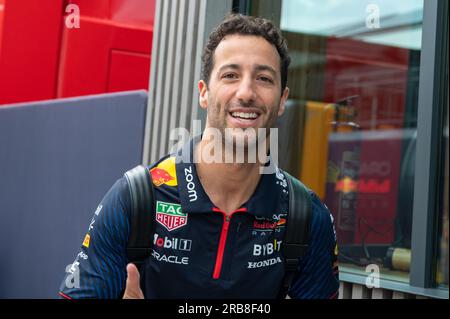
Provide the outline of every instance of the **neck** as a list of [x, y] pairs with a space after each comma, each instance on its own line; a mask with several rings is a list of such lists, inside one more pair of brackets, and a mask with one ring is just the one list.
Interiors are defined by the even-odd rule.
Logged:
[[260, 167], [260, 163], [226, 163], [226, 161], [219, 161], [215, 162], [205, 161], [203, 155], [208, 144], [208, 141], [203, 140], [197, 144], [195, 151], [197, 172], [201, 183], [205, 191], [215, 206], [224, 212], [229, 214], [237, 209], [249, 199], [254, 192], [256, 188], [261, 176], [259, 171]]

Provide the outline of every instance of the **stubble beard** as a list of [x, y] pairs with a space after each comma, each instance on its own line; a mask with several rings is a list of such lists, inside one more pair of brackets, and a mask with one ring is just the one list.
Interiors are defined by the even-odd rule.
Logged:
[[[219, 103], [215, 104], [215, 108], [208, 113], [209, 121], [208, 127], [219, 130], [221, 137], [222, 145], [221, 145], [223, 152], [232, 149], [235, 154], [238, 147], [243, 147], [244, 156], [246, 160], [249, 153], [254, 152], [257, 154], [257, 147], [265, 147], [268, 151], [268, 146], [271, 128], [274, 128], [276, 123], [280, 100], [277, 105], [271, 108], [264, 107], [260, 108], [263, 112], [261, 116], [267, 115], [267, 109], [271, 110], [265, 126], [261, 128], [265, 128], [265, 136], [259, 136], [258, 128], [253, 127], [244, 129], [238, 128], [231, 128], [227, 126], [227, 120], [229, 107], [228, 104], [221, 115], [222, 106]], [[241, 143], [242, 139], [244, 140], [244, 144]], [[252, 132], [247, 131], [252, 129]]]

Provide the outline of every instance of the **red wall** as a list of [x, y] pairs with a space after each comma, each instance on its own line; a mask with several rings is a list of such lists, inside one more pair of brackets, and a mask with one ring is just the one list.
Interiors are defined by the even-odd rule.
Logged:
[[[30, 101], [136, 89], [148, 89], [155, 4], [155, 0], [63, 0], [41, 1], [15, 0], [0, 0], [0, 6], [4, 4], [3, 17], [0, 9], [0, 104]], [[66, 6], [71, 3], [77, 4], [80, 10], [80, 28], [66, 28]]]
[[135, 89], [148, 89], [153, 32], [154, 0], [135, 0], [131, 1], [119, 0], [100, 1], [84, 0], [72, 1], [79, 5], [81, 13], [80, 29], [74, 29], [64, 28], [62, 42], [57, 97], [65, 97]]
[[57, 82], [57, 71], [61, 31], [61, 13], [63, 9], [63, 0], [46, 1], [4, 0], [3, 23], [0, 19], [0, 33], [2, 33], [0, 48], [0, 104], [54, 98]]

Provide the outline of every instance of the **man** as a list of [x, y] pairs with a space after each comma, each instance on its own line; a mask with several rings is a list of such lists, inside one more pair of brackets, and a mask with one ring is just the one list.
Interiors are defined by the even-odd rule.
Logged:
[[[261, 174], [260, 167], [265, 161], [251, 162], [249, 154], [259, 142], [259, 137], [248, 135], [244, 147], [244, 163], [229, 163], [225, 161], [227, 142], [235, 146], [242, 135], [262, 128], [269, 129], [273, 127], [278, 116], [282, 115], [289, 92], [287, 86], [287, 72], [290, 60], [285, 42], [279, 30], [268, 20], [232, 14], [224, 20], [210, 36], [203, 55], [202, 79], [198, 84], [201, 107], [207, 110], [206, 128], [202, 137], [195, 138], [174, 154], [168, 155], [149, 168], [153, 179], [156, 201], [155, 230], [151, 255], [139, 271], [133, 264], [128, 264], [126, 250], [129, 228], [130, 196], [126, 180], [122, 177], [108, 192], [95, 213], [80, 252], [61, 285], [60, 296], [67, 298], [168, 298], [275, 298], [279, 296], [285, 272], [282, 249], [288, 211], [288, 193], [284, 173], [276, 167], [275, 173]], [[312, 207], [309, 247], [299, 263], [299, 270], [289, 290], [290, 298], [337, 298], [338, 286], [336, 256], [336, 242], [331, 214], [314, 193], [310, 192]], [[217, 131], [221, 137], [212, 152], [210, 146]], [[219, 161], [206, 160], [207, 154], [219, 157]]]

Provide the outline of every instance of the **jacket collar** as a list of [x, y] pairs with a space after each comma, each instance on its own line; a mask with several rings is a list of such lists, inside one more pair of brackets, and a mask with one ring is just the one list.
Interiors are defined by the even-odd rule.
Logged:
[[[193, 152], [196, 145], [201, 140], [201, 136], [196, 136], [177, 151], [176, 158], [176, 172], [178, 179], [178, 187], [181, 204], [184, 213], [208, 213], [217, 210], [202, 186], [197, 174], [196, 166], [193, 160]], [[251, 197], [241, 208], [245, 209], [250, 214], [257, 216], [271, 219], [274, 214], [286, 213], [286, 209], [282, 202], [286, 202], [288, 196], [286, 178], [277, 167], [275, 169], [276, 173], [270, 174], [262, 174], [261, 178], [254, 193]]]

